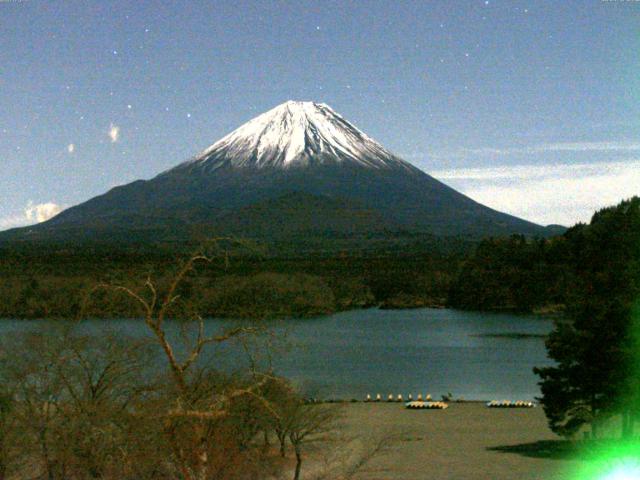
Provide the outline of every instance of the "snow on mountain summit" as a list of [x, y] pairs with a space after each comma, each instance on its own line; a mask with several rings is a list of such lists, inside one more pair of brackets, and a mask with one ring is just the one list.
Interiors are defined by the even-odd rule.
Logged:
[[404, 246], [405, 238], [412, 242], [422, 234], [479, 238], [515, 234], [547, 236], [547, 229], [483, 206], [392, 154], [326, 105], [309, 102], [286, 102], [244, 124], [192, 159], [147, 180], [139, 180], [112, 189], [79, 205], [68, 209], [46, 222], [10, 233], [21, 241], [50, 238], [90, 240], [112, 238], [116, 241], [193, 241], [203, 233], [252, 239], [274, 246], [282, 245], [302, 253], [319, 247], [325, 252], [335, 248], [369, 249], [382, 241]]
[[261, 168], [272, 167], [285, 169], [313, 164], [354, 164], [359, 166], [378, 169], [401, 168], [414, 168], [388, 151], [381, 145], [351, 124], [327, 105], [323, 103], [288, 101], [254, 118], [216, 142], [193, 159], [177, 167], [179, 169], [190, 169], [215, 170], [224, 166], [240, 168], [245, 167]]

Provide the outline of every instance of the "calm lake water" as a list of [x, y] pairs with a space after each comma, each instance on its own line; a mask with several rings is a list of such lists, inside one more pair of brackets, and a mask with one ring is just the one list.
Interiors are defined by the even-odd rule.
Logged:
[[[367, 393], [387, 395], [429, 393], [435, 398], [448, 392], [467, 399], [532, 399], [540, 394], [536, 377], [532, 372], [532, 367], [548, 365], [543, 339], [535, 336], [547, 334], [553, 328], [550, 320], [532, 316], [470, 312], [441, 309], [390, 310], [369, 309], [341, 313], [318, 318], [285, 321], [269, 324], [279, 338], [286, 336], [287, 349], [277, 348], [270, 356], [277, 372], [291, 379], [308, 393], [324, 398], [363, 398]], [[81, 323], [82, 330], [95, 333], [108, 328], [122, 335], [137, 336], [147, 335], [141, 320], [91, 320]], [[0, 324], [0, 334], [7, 336], [14, 332], [45, 328], [51, 322], [2, 320]], [[213, 351], [205, 361], [230, 368], [240, 365], [243, 356], [237, 352], [230, 355], [228, 350]], [[207, 329], [211, 333], [230, 323], [212, 319], [207, 321]], [[512, 338], [497, 335], [528, 334], [534, 337]], [[179, 328], [176, 321], [170, 326], [177, 339]]]

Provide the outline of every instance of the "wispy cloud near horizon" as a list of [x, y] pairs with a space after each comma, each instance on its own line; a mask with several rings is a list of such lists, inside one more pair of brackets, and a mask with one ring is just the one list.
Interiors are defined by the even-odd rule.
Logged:
[[624, 161], [616, 161], [597, 163], [530, 165], [508, 165], [441, 170], [430, 172], [433, 176], [453, 187], [477, 201], [493, 208], [542, 224], [561, 224], [569, 226], [581, 221], [588, 222], [595, 211], [606, 206], [615, 204], [624, 199], [640, 194], [640, 157]]
[[590, 141], [588, 142], [568, 142], [546, 143], [536, 145], [521, 147], [493, 148], [461, 149], [460, 152], [470, 154], [508, 155], [521, 154], [532, 154], [550, 152], [636, 152], [640, 151], [640, 142], [603, 141], [599, 142]]
[[36, 204], [30, 201], [22, 210], [22, 212], [16, 213], [0, 218], [0, 231], [18, 227], [30, 225], [43, 222], [50, 219], [64, 210], [64, 207], [53, 202], [47, 202]]
[[555, 142], [521, 146], [487, 147], [470, 148], [466, 147], [431, 151], [426, 154], [422, 152], [410, 152], [400, 156], [410, 159], [432, 158], [437, 159], [471, 159], [475, 158], [518, 157], [530, 155], [537, 155], [542, 156], [546, 154], [561, 153], [587, 153], [611, 155], [618, 155], [627, 153], [634, 154], [640, 151], [640, 142], [634, 141], [588, 141], [578, 142], [573, 141], [569, 142]]

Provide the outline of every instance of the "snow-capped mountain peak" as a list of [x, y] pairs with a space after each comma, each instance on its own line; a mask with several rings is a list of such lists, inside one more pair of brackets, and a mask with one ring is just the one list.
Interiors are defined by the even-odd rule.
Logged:
[[285, 169], [313, 164], [354, 164], [359, 166], [379, 169], [398, 168], [414, 168], [388, 151], [381, 145], [343, 118], [326, 104], [304, 101], [287, 101], [247, 122], [215, 143], [191, 160], [177, 168], [214, 170], [224, 166], [261, 168], [274, 167]]

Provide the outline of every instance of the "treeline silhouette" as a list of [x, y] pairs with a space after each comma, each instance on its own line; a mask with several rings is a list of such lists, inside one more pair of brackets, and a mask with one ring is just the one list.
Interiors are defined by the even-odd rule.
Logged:
[[476, 249], [463, 263], [450, 286], [448, 293], [448, 306], [463, 309], [496, 311], [501, 310], [524, 312], [556, 312], [564, 307], [573, 279], [574, 235], [582, 226], [570, 228], [564, 235], [548, 239], [528, 239], [522, 236], [483, 240]]
[[[247, 318], [304, 317], [378, 305], [385, 307], [445, 306], [450, 285], [464, 257], [464, 253], [410, 252], [392, 251], [380, 253], [348, 255], [344, 254], [291, 257], [261, 256], [250, 254], [238, 255], [223, 265], [199, 265], [197, 274], [182, 285], [180, 293], [191, 301], [203, 316]], [[0, 318], [74, 318], [83, 296], [98, 283], [138, 284], [151, 274], [160, 283], [167, 282], [174, 273], [176, 257], [186, 256], [187, 247], [157, 248], [146, 246], [118, 248], [108, 246], [80, 245], [75, 247], [40, 250], [32, 246], [4, 247], [0, 253]], [[126, 303], [115, 303], [105, 295], [98, 293], [90, 314], [96, 317], [130, 317], [135, 314]]]
[[[410, 245], [390, 245], [378, 250], [352, 250], [326, 249], [320, 253], [310, 250], [296, 255], [289, 245], [286, 255], [246, 253], [236, 253], [230, 263], [200, 266], [198, 275], [182, 286], [182, 293], [206, 316], [244, 318], [301, 317], [327, 314], [344, 310], [377, 306], [385, 308], [448, 307], [471, 310], [552, 313], [563, 311], [571, 295], [575, 283], [586, 224], [577, 224], [558, 236], [543, 239], [518, 236], [485, 239], [476, 243], [459, 239], [417, 242]], [[71, 247], [62, 245], [6, 245], [0, 248], [0, 317], [21, 318], [72, 318], [85, 291], [100, 282], [116, 282], [126, 285], [134, 284], [151, 274], [161, 283], [171, 277], [177, 257], [186, 255], [194, 247], [186, 244], [164, 245], [131, 244], [117, 246], [106, 244], [84, 244]], [[96, 317], [129, 317], [135, 314], [122, 304], [113, 304], [106, 300], [98, 302], [91, 312]]]
[[621, 452], [624, 447], [638, 453], [638, 438], [635, 432], [635, 425], [640, 419], [640, 377], [638, 368], [640, 357], [640, 237], [640, 198], [636, 197], [615, 206], [600, 210], [593, 217], [589, 225], [576, 228], [568, 235], [573, 276], [571, 288], [567, 295], [566, 310], [563, 316], [555, 320], [555, 327], [546, 341], [548, 356], [555, 361], [553, 365], [535, 369], [541, 380], [542, 403], [551, 428], [554, 432], [569, 437], [584, 433], [595, 439], [619, 434], [622, 438], [615, 446]]

